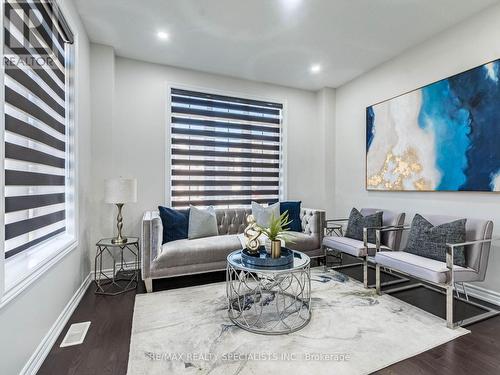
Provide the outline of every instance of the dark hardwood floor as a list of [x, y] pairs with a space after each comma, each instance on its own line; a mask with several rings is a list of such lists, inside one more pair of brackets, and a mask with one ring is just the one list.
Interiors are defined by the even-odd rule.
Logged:
[[[97, 375], [126, 374], [132, 319], [132, 315], [136, 293], [132, 291], [116, 296], [104, 296], [94, 294], [95, 286], [91, 284], [38, 372], [38, 374], [54, 375], [73, 374]], [[69, 347], [61, 348], [59, 346], [70, 325], [75, 322], [92, 321], [83, 344]]]
[[[95, 284], [91, 284], [57, 340], [37, 374], [42, 375], [125, 375], [127, 371], [128, 357], [134, 304], [136, 294], [146, 293], [144, 283], [141, 282], [136, 291], [132, 291], [116, 296], [95, 295]], [[154, 291], [172, 289], [224, 281], [226, 272], [216, 272], [208, 274], [181, 277], [155, 281]], [[83, 344], [69, 347], [61, 348], [59, 346], [71, 324], [86, 321], [92, 321]]]
[[[144, 285], [139, 285], [138, 289], [118, 296], [108, 297], [94, 294], [94, 285], [91, 284], [39, 371], [39, 375], [67, 375], [71, 374], [86, 375], [126, 375], [135, 294], [145, 292]], [[472, 374], [477, 375], [500, 374], [500, 316], [467, 327], [472, 333], [381, 370], [376, 374], [389, 375], [438, 374], [468, 375]], [[418, 288], [393, 295], [438, 315], [443, 315], [444, 295], [422, 288]], [[154, 285], [155, 291], [178, 288], [209, 283], [225, 281], [225, 272], [217, 272], [210, 274], [182, 277], [156, 281]], [[88, 321], [92, 322], [84, 343], [73, 347], [60, 348], [59, 345], [71, 323]], [[461, 319], [478, 312], [475, 308], [458, 304], [457, 309], [457, 319]], [[349, 276], [359, 279], [361, 275], [360, 267], [345, 270]]]

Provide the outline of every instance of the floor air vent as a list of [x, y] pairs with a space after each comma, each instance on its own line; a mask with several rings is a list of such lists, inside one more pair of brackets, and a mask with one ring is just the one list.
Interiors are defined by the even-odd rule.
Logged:
[[85, 338], [87, 332], [91, 323], [89, 320], [88, 322], [76, 323], [71, 325], [60, 345], [60, 347], [64, 347], [82, 344]]

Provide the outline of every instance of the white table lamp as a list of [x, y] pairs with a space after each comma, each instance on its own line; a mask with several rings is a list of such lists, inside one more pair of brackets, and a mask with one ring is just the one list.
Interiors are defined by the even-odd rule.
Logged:
[[105, 202], [107, 203], [116, 204], [118, 208], [117, 222], [118, 236], [112, 239], [112, 243], [119, 244], [127, 243], [127, 238], [122, 236], [123, 219], [122, 216], [122, 208], [125, 203], [135, 203], [137, 200], [137, 180], [132, 178], [114, 178], [105, 180]]

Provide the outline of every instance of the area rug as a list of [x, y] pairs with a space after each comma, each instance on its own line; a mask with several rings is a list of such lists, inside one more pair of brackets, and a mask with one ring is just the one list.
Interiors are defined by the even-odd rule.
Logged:
[[247, 332], [231, 323], [227, 316], [227, 308], [225, 283], [212, 284], [140, 295], [136, 297], [127, 375], [202, 374], [244, 374], [368, 374], [454, 339], [469, 332], [463, 328], [447, 329], [443, 320], [388, 295], [377, 296], [373, 290], [366, 290], [360, 283], [334, 271], [325, 272], [322, 268], [311, 269], [312, 283], [312, 319], [306, 327], [292, 334], [277, 336], [267, 336]]

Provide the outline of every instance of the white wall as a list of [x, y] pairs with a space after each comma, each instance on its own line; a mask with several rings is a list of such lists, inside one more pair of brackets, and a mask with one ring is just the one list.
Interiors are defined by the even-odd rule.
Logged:
[[[345, 216], [352, 206], [362, 207], [366, 206], [405, 210], [410, 220], [415, 212], [426, 213], [438, 213], [468, 217], [493, 219], [496, 225], [495, 235], [500, 236], [500, 200], [498, 194], [488, 193], [458, 193], [369, 192], [365, 191], [365, 110], [367, 106], [490, 61], [500, 57], [500, 6], [495, 6], [392, 60], [370, 72], [339, 88], [336, 93], [335, 156], [336, 171], [334, 208], [336, 216]], [[497, 244], [492, 250], [486, 282], [481, 286], [500, 292], [500, 249]]]
[[[231, 78], [116, 57], [114, 82], [113, 123], [101, 120], [110, 114], [105, 113], [93, 122], [94, 135], [98, 133], [96, 127], [113, 126], [107, 130], [99, 129], [106, 136], [107, 146], [102, 140], [94, 139], [103, 143], [98, 150], [93, 150], [93, 158], [99, 158], [95, 168], [105, 168], [112, 176], [129, 176], [138, 178], [138, 203], [126, 205], [124, 209], [125, 234], [140, 234], [140, 220], [144, 211], [154, 209], [160, 204], [165, 204], [166, 152], [165, 132], [169, 124], [166, 117], [168, 95], [167, 90], [168, 84], [194, 87], [231, 93], [283, 101], [286, 108], [286, 123], [288, 198], [302, 200], [305, 207], [325, 208], [326, 203], [324, 147], [325, 143], [325, 127], [328, 121], [332, 122], [332, 114], [327, 112], [321, 120], [318, 111], [318, 95], [313, 92]], [[114, 207], [102, 204], [102, 181], [105, 176], [101, 175], [94, 179], [95, 186], [100, 188], [94, 193], [101, 202], [96, 208], [100, 216], [95, 220], [100, 223], [112, 223], [115, 215]], [[97, 71], [111, 53], [111, 48], [91, 44], [92, 61], [98, 63], [92, 82], [102, 88], [103, 78]], [[100, 225], [93, 234], [93, 241], [104, 235], [109, 235], [108, 226]], [[329, 100], [334, 105], [331, 93], [326, 93], [323, 99], [324, 104]]]
[[[113, 232], [113, 219], [116, 215], [113, 206], [105, 204], [103, 195], [104, 189], [104, 179], [114, 176], [114, 151], [121, 138], [118, 134], [113, 137], [113, 125], [115, 81], [115, 60], [114, 51], [111, 47], [92, 44], [90, 56], [90, 79], [92, 118], [92, 145], [91, 172], [92, 178], [91, 197], [92, 217], [91, 230], [93, 243], [103, 237], [109, 237]], [[90, 252], [91, 258], [96, 254]], [[106, 262], [106, 267], [110, 266]]]
[[71, 252], [33, 283], [21, 294], [0, 309], [0, 373], [8, 375], [18, 374], [54, 323], [84, 279], [88, 275], [90, 270], [88, 257], [89, 239], [88, 225], [89, 221], [90, 151], [90, 113], [89, 90], [89, 43], [82, 25], [71, 0], [63, 0], [62, 8], [76, 35], [77, 57], [77, 94], [78, 106], [76, 115], [77, 119], [78, 176], [79, 222], [79, 247]]
[[335, 139], [336, 133], [335, 129], [336, 113], [336, 90], [332, 88], [324, 88], [317, 93], [319, 123], [323, 131], [321, 140], [323, 141], [324, 147], [324, 179], [324, 196], [326, 200], [325, 204], [322, 208], [327, 209], [327, 217], [332, 217], [335, 207], [335, 173], [336, 169], [335, 156]]

